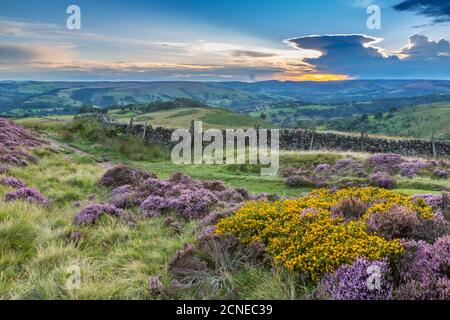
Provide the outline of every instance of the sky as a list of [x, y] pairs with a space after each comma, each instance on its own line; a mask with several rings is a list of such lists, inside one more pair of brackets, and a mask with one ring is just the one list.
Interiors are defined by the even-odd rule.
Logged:
[[[256, 81], [269, 80], [322, 81], [356, 79], [450, 79], [450, 0], [227, 0], [129, 0], [125, 1], [109, 0], [29, 0], [25, 2], [14, 0], [0, 0], [0, 80], [123, 81], [127, 80], [148, 81]], [[67, 19], [73, 16], [66, 10], [71, 4], [80, 7], [80, 29], [67, 29]], [[380, 9], [379, 28], [368, 28], [367, 20], [373, 22], [373, 11], [366, 11], [374, 5]]]

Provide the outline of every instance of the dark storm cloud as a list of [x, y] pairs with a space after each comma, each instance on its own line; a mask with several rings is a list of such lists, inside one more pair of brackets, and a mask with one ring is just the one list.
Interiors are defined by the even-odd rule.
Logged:
[[393, 8], [398, 11], [409, 11], [429, 17], [431, 17], [435, 23], [448, 22], [450, 21], [450, 0], [405, 0], [400, 3], [394, 6]]
[[297, 48], [315, 50], [321, 52], [321, 56], [303, 60], [314, 66], [315, 70], [322, 72], [349, 75], [356, 78], [402, 78], [407, 77], [414, 78], [449, 78], [450, 62], [449, 42], [445, 40], [433, 41], [422, 35], [415, 35], [410, 37], [408, 45], [395, 55], [384, 54], [379, 48], [374, 47], [377, 39], [364, 35], [328, 35], [324, 36], [315, 36], [303, 37], [287, 40]]

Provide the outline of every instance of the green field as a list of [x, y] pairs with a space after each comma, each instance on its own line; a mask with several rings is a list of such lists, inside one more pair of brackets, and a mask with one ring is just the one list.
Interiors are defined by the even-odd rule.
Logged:
[[369, 132], [389, 135], [406, 136], [424, 139], [431, 139], [432, 134], [434, 133], [435, 137], [439, 139], [450, 140], [450, 102], [441, 102], [439, 103], [418, 105], [417, 107], [400, 110], [394, 113], [392, 117], [385, 117], [381, 120], [377, 120], [372, 117], [370, 120], [371, 128]]
[[203, 127], [207, 129], [212, 128], [224, 129], [229, 128], [251, 128], [257, 125], [267, 128], [273, 128], [274, 126], [266, 121], [246, 115], [239, 114], [229, 110], [212, 108], [182, 108], [177, 109], [141, 114], [134, 114], [132, 111], [124, 115], [114, 111], [110, 111], [110, 115], [119, 121], [127, 124], [133, 116], [133, 118], [135, 123], [143, 123], [146, 121], [151, 125], [155, 127], [180, 128], [188, 128], [193, 120], [202, 121], [203, 123]]

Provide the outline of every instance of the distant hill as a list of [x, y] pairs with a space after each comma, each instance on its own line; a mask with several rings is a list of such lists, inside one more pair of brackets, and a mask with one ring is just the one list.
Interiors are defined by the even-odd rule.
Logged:
[[281, 103], [299, 100], [323, 104], [335, 104], [391, 98], [412, 97], [450, 93], [450, 81], [428, 80], [352, 80], [348, 81], [318, 82], [267, 81], [251, 83], [241, 82], [88, 82], [37, 82], [33, 81], [17, 82], [0, 82], [0, 114], [6, 115], [37, 114], [43, 115], [54, 114], [68, 114], [73, 113], [84, 106], [94, 106], [105, 107], [138, 103], [138, 104], [161, 100], [172, 100], [176, 98], [184, 98], [196, 100], [214, 107], [221, 107], [239, 110], [251, 108], [255, 109], [267, 107]]

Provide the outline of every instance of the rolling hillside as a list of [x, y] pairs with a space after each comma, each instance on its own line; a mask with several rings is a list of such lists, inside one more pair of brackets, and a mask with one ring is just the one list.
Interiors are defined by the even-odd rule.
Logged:
[[391, 117], [384, 116], [383, 118], [378, 120], [374, 118], [370, 119], [371, 129], [369, 130], [373, 133], [378, 133], [390, 135], [408, 136], [417, 138], [430, 139], [434, 131], [435, 138], [450, 140], [450, 102], [442, 102], [440, 103], [419, 105], [419, 106], [405, 110], [394, 112]]
[[203, 128], [206, 129], [213, 128], [222, 129], [239, 127], [240, 128], [251, 128], [257, 125], [267, 128], [272, 128], [275, 126], [258, 118], [240, 114], [225, 109], [205, 108], [182, 108], [176, 109], [135, 115], [131, 113], [124, 115], [119, 114], [114, 111], [109, 114], [119, 121], [128, 123], [133, 116], [135, 123], [142, 123], [146, 121], [151, 125], [157, 127], [157, 126], [172, 128], [188, 128], [193, 120], [198, 120], [203, 122]]
[[176, 98], [187, 98], [200, 101], [209, 105], [241, 110], [242, 109], [266, 107], [282, 102], [300, 100], [315, 103], [348, 103], [356, 101], [367, 101], [377, 99], [423, 96], [450, 93], [450, 81], [412, 80], [354, 80], [334, 82], [314, 82], [270, 81], [250, 83], [238, 82], [106, 82], [0, 82], [0, 114], [12, 116], [26, 112], [34, 115], [38, 111], [45, 114], [68, 114], [84, 105], [107, 107], [115, 105], [124, 105], [132, 103], [147, 103], [158, 100], [172, 100]]

